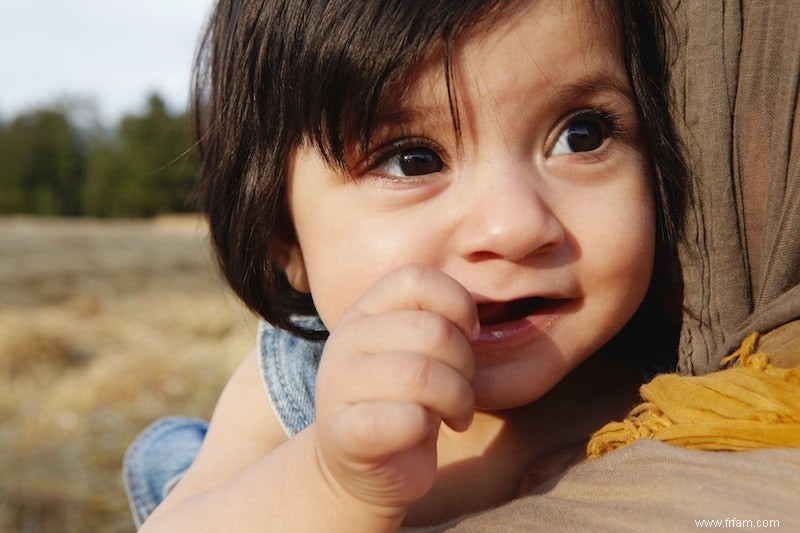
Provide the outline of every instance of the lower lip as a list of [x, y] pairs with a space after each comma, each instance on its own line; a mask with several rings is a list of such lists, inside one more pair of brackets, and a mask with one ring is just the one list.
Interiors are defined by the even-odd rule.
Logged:
[[547, 332], [563, 313], [568, 302], [564, 301], [517, 320], [483, 326], [477, 339], [471, 343], [474, 350], [483, 354], [490, 351], [494, 352], [499, 349], [517, 346], [527, 343]]

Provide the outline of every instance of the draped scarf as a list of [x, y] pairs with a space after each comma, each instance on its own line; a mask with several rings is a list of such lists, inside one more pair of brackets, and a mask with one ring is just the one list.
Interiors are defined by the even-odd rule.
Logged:
[[610, 423], [594, 434], [587, 447], [587, 456], [593, 458], [642, 438], [658, 439], [681, 447], [709, 450], [741, 450], [775, 447], [800, 447], [800, 357], [800, 218], [800, 4], [791, 0], [702, 2], [673, 0], [675, 32], [672, 75], [676, 118], [693, 176], [692, 204], [688, 208], [686, 232], [679, 249], [684, 287], [684, 313], [680, 343], [678, 373], [658, 376], [640, 389], [643, 401], [623, 421]]

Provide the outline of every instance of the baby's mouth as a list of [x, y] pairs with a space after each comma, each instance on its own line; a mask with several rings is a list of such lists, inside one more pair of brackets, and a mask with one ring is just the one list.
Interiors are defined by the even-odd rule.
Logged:
[[564, 300], [539, 297], [531, 297], [506, 302], [486, 303], [478, 304], [478, 312], [480, 323], [482, 327], [503, 323], [514, 322], [539, 311], [546, 308], [550, 308], [563, 302]]

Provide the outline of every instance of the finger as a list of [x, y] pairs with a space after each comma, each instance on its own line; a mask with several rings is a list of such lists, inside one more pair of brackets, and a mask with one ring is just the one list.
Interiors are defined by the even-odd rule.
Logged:
[[341, 475], [336, 477], [352, 478], [354, 474], [362, 479], [353, 490], [362, 494], [361, 498], [367, 501], [394, 499], [413, 501], [426, 494], [435, 480], [437, 462], [436, 445], [440, 420], [418, 404], [402, 402], [377, 402], [370, 404], [361, 404], [339, 414], [333, 422], [326, 444], [321, 450], [326, 463], [329, 467], [340, 471]]
[[468, 339], [476, 338], [480, 330], [476, 304], [466, 289], [451, 277], [432, 267], [414, 264], [402, 267], [384, 276], [356, 302], [351, 310], [362, 315], [373, 315], [400, 310], [425, 310], [442, 315], [458, 327]]
[[[442, 419], [455, 430], [465, 430], [471, 421], [474, 408], [474, 394], [471, 386], [464, 376], [443, 362], [421, 354], [410, 352], [392, 352], [351, 359], [341, 364], [348, 366], [345, 372], [331, 373], [321, 377], [317, 385], [321, 397], [329, 397], [327, 390], [337, 388], [339, 396], [335, 402], [340, 406], [376, 402], [411, 402], [421, 405]], [[321, 416], [326, 416], [325, 411], [341, 408], [333, 405], [319, 406]], [[331, 376], [336, 376], [335, 382]]]
[[436, 434], [440, 420], [419, 404], [412, 402], [387, 402], [360, 403], [338, 414], [331, 425], [331, 437], [341, 451], [350, 458], [367, 462], [379, 460], [394, 454], [412, 449]]
[[471, 347], [461, 330], [441, 315], [427, 311], [395, 311], [373, 316], [365, 316], [358, 320], [352, 320], [338, 329], [329, 341], [328, 350], [340, 350], [346, 353], [372, 355], [388, 352], [411, 352], [427, 355], [446, 364], [460, 373], [466, 380], [471, 381], [475, 371], [475, 365]]

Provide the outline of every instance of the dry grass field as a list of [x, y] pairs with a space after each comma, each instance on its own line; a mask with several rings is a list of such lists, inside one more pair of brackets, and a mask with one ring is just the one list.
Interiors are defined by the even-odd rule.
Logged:
[[165, 218], [148, 221], [114, 221], [13, 218], [0, 218], [0, 471], [0, 531], [133, 531], [120, 480], [120, 464], [125, 447], [148, 422], [165, 415], [180, 414], [207, 418], [228, 375], [254, 343], [255, 322], [217, 277], [201, 221], [194, 218]]

